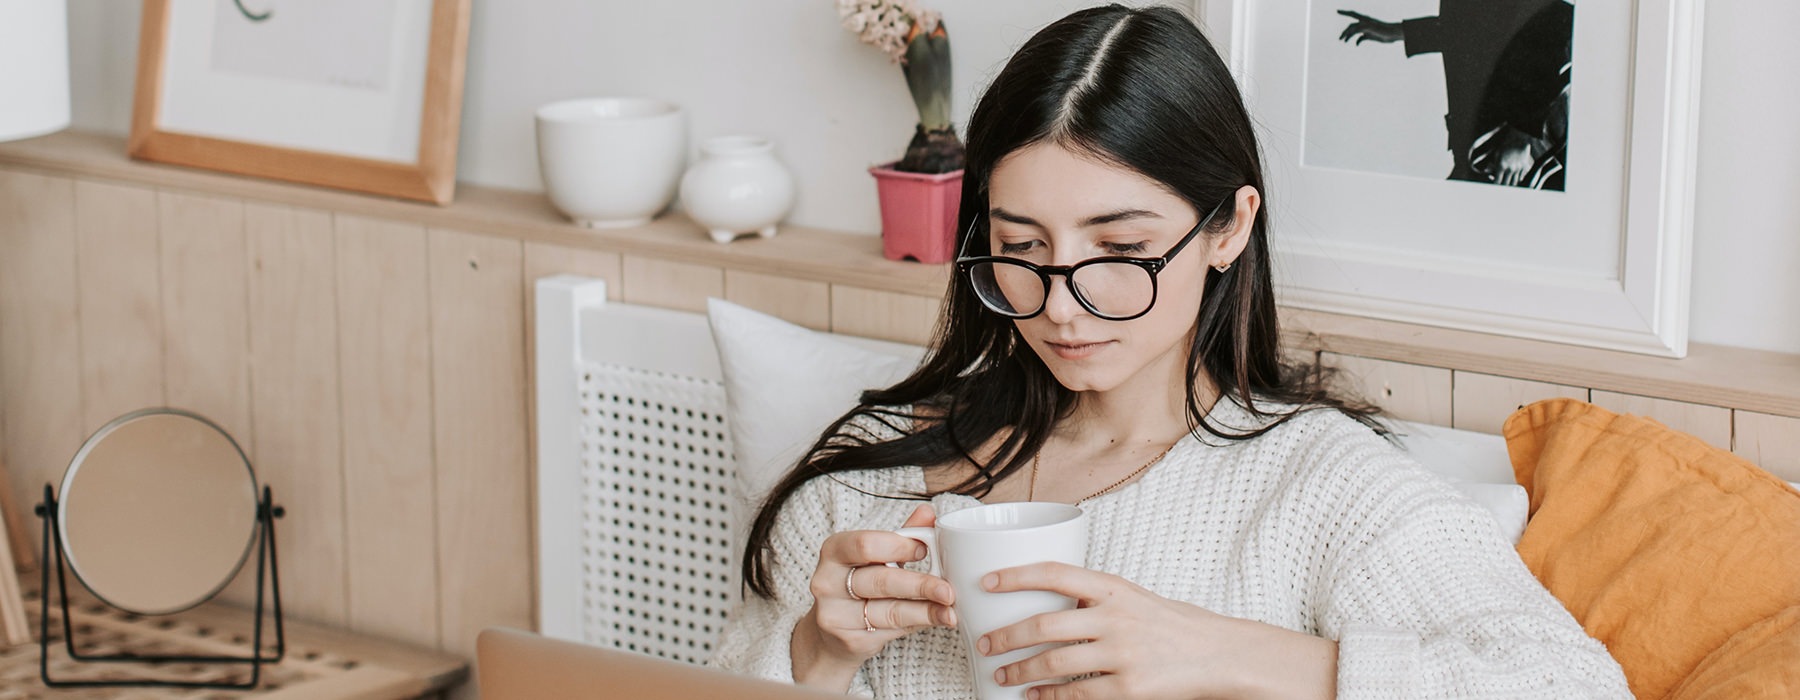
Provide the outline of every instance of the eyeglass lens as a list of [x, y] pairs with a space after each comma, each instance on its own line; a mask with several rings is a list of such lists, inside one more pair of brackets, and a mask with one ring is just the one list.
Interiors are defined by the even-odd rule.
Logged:
[[[1080, 303], [1097, 316], [1115, 318], [1135, 316], [1148, 310], [1155, 298], [1154, 276], [1146, 267], [1126, 262], [1095, 262], [1079, 266], [1069, 274], [1070, 288]], [[1012, 316], [1028, 316], [1039, 312], [1045, 304], [1049, 283], [1049, 279], [1025, 264], [1001, 262], [981, 262], [969, 268], [974, 288], [983, 303], [997, 312]]]

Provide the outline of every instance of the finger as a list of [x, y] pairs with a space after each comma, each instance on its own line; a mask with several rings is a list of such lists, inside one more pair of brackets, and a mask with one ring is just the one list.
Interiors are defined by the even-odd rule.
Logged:
[[954, 596], [950, 585], [944, 578], [900, 568], [877, 566], [858, 568], [853, 575], [853, 585], [857, 594], [864, 598], [891, 598], [928, 600], [946, 605], [954, 605]]
[[1358, 12], [1347, 10], [1338, 10], [1337, 13], [1343, 16], [1352, 18], [1361, 21], [1370, 21], [1369, 17]]
[[1056, 592], [1086, 602], [1098, 602], [1119, 590], [1121, 586], [1133, 586], [1119, 577], [1060, 562], [1042, 562], [1028, 565], [994, 571], [983, 577], [981, 584], [984, 590], [995, 593], [1023, 590], [1040, 590]]
[[1033, 696], [1038, 700], [1090, 700], [1096, 698], [1108, 698], [1125, 697], [1127, 692], [1123, 684], [1116, 675], [1104, 675], [1069, 683], [1038, 685], [1033, 688]]
[[845, 567], [878, 564], [918, 561], [926, 555], [925, 545], [916, 540], [889, 531], [865, 530], [838, 533], [828, 538], [822, 547], [821, 558]]
[[866, 631], [864, 614], [867, 618], [867, 623], [877, 631], [913, 630], [936, 626], [954, 626], [956, 621], [954, 611], [949, 607], [923, 601], [891, 599], [874, 599], [861, 603], [850, 601], [836, 601], [840, 604], [828, 606], [828, 615], [822, 615], [822, 624], [844, 631]]
[[1099, 637], [1098, 621], [1094, 614], [1082, 609], [1039, 614], [1014, 624], [1000, 628], [988, 633], [977, 640], [977, 651], [987, 657], [1046, 643], [1088, 641]]
[[933, 507], [929, 504], [922, 504], [907, 518], [901, 527], [931, 527], [935, 525], [935, 512]]
[[1002, 686], [1017, 685], [1048, 680], [1055, 680], [1097, 672], [1107, 672], [1116, 670], [1106, 662], [1106, 651], [1098, 644], [1075, 644], [1051, 649], [1021, 661], [1002, 667], [996, 671], [995, 680]]
[[1339, 39], [1341, 41], [1348, 42], [1354, 33], [1355, 25], [1352, 25], [1341, 32]]

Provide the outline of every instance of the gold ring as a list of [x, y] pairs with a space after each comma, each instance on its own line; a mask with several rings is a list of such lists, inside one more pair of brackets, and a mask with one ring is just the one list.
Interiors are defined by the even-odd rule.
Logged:
[[853, 583], [854, 574], [860, 566], [851, 566], [846, 578], [846, 591], [850, 598], [857, 600], [866, 600], [854, 592]]
[[862, 614], [863, 620], [865, 624], [865, 631], [872, 632], [877, 629], [871, 623], [867, 614], [868, 602], [865, 598], [863, 601], [864, 602]]

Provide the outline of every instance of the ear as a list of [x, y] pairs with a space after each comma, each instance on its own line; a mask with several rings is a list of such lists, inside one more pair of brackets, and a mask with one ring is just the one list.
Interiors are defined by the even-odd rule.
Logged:
[[1253, 186], [1245, 185], [1236, 190], [1233, 218], [1229, 227], [1217, 235], [1206, 238], [1208, 255], [1207, 266], [1215, 266], [1234, 263], [1247, 245], [1261, 204], [1260, 194]]

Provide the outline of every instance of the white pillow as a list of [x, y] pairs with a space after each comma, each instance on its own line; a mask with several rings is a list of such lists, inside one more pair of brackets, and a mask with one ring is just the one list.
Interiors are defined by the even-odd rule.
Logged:
[[818, 332], [714, 297], [708, 300], [708, 316], [726, 387], [728, 422], [736, 455], [738, 511], [747, 519], [778, 479], [792, 468], [828, 425], [856, 405], [863, 390], [890, 386], [909, 375], [923, 357], [923, 348]]
[[1504, 440], [1501, 436], [1403, 421], [1392, 421], [1403, 446], [1422, 466], [1448, 480], [1461, 491], [1488, 509], [1496, 519], [1503, 533], [1516, 545], [1523, 532], [1529, 516], [1529, 497], [1524, 488], [1516, 483]]

